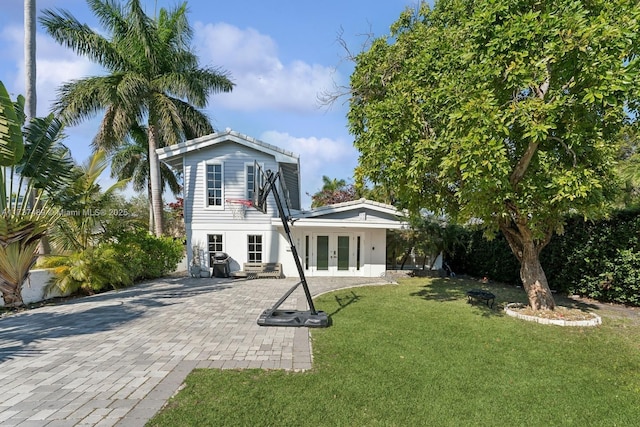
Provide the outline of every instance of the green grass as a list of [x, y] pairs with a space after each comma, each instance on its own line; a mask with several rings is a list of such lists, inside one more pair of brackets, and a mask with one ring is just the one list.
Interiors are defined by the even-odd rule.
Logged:
[[[187, 377], [186, 385], [148, 425], [155, 426], [286, 426], [306, 425], [327, 426], [497, 426], [636, 426], [640, 419], [640, 324], [624, 319], [603, 317], [603, 325], [595, 328], [571, 328], [536, 324], [505, 316], [501, 310], [466, 303], [465, 291], [480, 284], [460, 279], [409, 279], [395, 285], [348, 289], [321, 296], [316, 301], [317, 308], [332, 314], [333, 325], [329, 328], [313, 330], [314, 368], [309, 372], [196, 370]], [[526, 301], [523, 290], [492, 284], [485, 286], [497, 295], [497, 303]]]

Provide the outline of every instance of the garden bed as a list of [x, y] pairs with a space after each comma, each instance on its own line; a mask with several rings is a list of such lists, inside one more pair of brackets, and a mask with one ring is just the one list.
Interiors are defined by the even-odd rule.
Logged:
[[519, 303], [512, 303], [506, 305], [504, 310], [507, 315], [521, 319], [535, 322], [543, 324], [549, 324], [563, 326], [596, 326], [602, 323], [601, 317], [595, 314], [577, 309], [563, 307], [559, 306], [552, 310], [534, 310], [529, 306]]

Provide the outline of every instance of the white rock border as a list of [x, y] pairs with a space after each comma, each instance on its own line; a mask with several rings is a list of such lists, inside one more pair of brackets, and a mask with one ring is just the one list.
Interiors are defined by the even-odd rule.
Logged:
[[505, 306], [504, 310], [507, 315], [524, 320], [544, 324], [563, 326], [575, 326], [584, 327], [597, 326], [602, 324], [602, 320], [599, 315], [592, 313], [587, 313], [593, 317], [588, 320], [574, 320], [552, 319], [544, 318], [522, 314], [510, 308], [522, 307], [522, 303], [510, 303]]

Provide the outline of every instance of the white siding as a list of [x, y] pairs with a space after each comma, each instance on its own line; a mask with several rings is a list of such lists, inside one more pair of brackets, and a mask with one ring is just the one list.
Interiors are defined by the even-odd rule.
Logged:
[[265, 169], [277, 170], [277, 164], [272, 156], [234, 143], [222, 143], [209, 148], [191, 153], [185, 156], [184, 167], [185, 223], [190, 223], [194, 229], [200, 228], [204, 225], [238, 223], [238, 221], [246, 223], [269, 223], [271, 217], [277, 216], [272, 195], [268, 201], [268, 211], [266, 215], [251, 208], [246, 209], [244, 220], [234, 219], [232, 208], [229, 203], [223, 201], [222, 208], [206, 206], [206, 163], [217, 163], [223, 165], [223, 199], [247, 199], [246, 164], [256, 161], [263, 165]]

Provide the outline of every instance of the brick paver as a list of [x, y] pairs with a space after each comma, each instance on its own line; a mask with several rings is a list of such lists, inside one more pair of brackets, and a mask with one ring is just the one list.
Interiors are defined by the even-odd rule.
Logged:
[[[260, 327], [255, 321], [263, 310], [272, 306], [298, 279], [241, 280], [176, 277], [149, 282], [135, 287], [79, 299], [55, 306], [47, 306], [0, 319], [0, 426], [140, 426], [150, 419], [177, 390], [189, 372], [196, 367], [230, 369], [249, 368], [303, 370], [312, 368], [308, 330], [304, 328]], [[369, 278], [309, 278], [309, 285], [314, 295], [335, 289], [381, 281]], [[307, 308], [302, 289], [297, 289], [282, 308]]]

